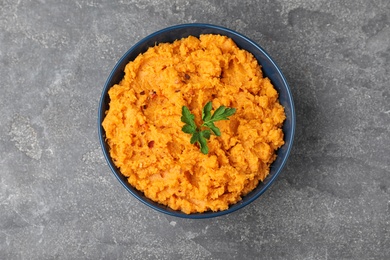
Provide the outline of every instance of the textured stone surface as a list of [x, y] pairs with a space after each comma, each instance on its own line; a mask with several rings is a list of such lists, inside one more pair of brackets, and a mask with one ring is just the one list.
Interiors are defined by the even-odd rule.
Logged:
[[[350, 0], [340, 1], [318, 0], [245, 0], [206, 1], [154, 0], [104, 1], [90, 0], [68, 1], [29, 1], [1, 0], [0, 5], [0, 110], [0, 259], [286, 259], [390, 259], [390, 0]], [[154, 31], [171, 25], [190, 22], [205, 22], [225, 26], [243, 33], [263, 46], [283, 69], [293, 91], [297, 112], [297, 128], [295, 144], [291, 157], [279, 179], [262, 197], [239, 212], [210, 220], [184, 220], [160, 214], [146, 207], [128, 194], [112, 175], [102, 156], [97, 137], [97, 106], [104, 82], [119, 57], [136, 42]]]

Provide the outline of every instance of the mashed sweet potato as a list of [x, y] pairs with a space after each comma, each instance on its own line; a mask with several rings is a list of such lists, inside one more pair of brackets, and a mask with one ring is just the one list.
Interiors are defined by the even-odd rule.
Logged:
[[[192, 36], [170, 43], [162, 43], [150, 48], [125, 66], [125, 75], [122, 81], [109, 90], [110, 103], [103, 125], [110, 150], [110, 155], [122, 174], [128, 178], [129, 183], [152, 200], [188, 214], [198, 212], [225, 210], [255, 188], [269, 173], [270, 164], [276, 159], [275, 150], [284, 144], [281, 127], [285, 118], [284, 109], [278, 101], [278, 94], [268, 78], [264, 78], [259, 64], [252, 54], [237, 47], [233, 40], [224, 36], [207, 34], [197, 38]], [[195, 116], [197, 120], [201, 120], [201, 110], [208, 101], [212, 101], [214, 109], [221, 105], [236, 108], [237, 112], [227, 121], [219, 121], [215, 124], [223, 132], [220, 137], [212, 136], [208, 142], [209, 151], [207, 155], [202, 154], [197, 146], [189, 143], [190, 135], [182, 132], [181, 112], [182, 106], [187, 106]]]

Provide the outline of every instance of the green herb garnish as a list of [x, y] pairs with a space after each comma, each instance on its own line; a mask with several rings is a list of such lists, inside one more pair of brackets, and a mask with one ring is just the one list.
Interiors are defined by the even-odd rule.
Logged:
[[220, 129], [216, 126], [215, 126], [214, 122], [222, 120], [229, 120], [229, 116], [233, 115], [236, 111], [236, 109], [222, 106], [215, 110], [213, 114], [211, 114], [212, 107], [212, 103], [210, 100], [204, 107], [202, 111], [202, 124], [199, 128], [195, 122], [195, 116], [192, 114], [187, 106], [182, 106], [182, 114], [181, 121], [186, 124], [182, 127], [182, 131], [192, 135], [190, 141], [191, 144], [198, 143], [203, 154], [207, 154], [209, 150], [207, 144], [207, 140], [209, 140], [212, 132], [217, 136], [221, 135]]

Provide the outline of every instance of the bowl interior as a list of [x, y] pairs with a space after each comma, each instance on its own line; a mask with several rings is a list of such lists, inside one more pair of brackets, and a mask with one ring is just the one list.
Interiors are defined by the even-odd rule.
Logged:
[[[186, 218], [207, 218], [219, 216], [235, 211], [247, 205], [260, 196], [267, 189], [280, 173], [286, 162], [292, 146], [295, 129], [295, 113], [292, 95], [284, 76], [278, 67], [268, 54], [258, 45], [246, 37], [236, 32], [229, 29], [213, 25], [205, 24], [185, 24], [171, 27], [161, 30], [148, 36], [139, 42], [126, 52], [118, 62], [106, 81], [100, 101], [98, 120], [99, 136], [104, 155], [112, 171], [116, 177], [129, 192], [142, 202], [158, 211], [174, 216]], [[248, 194], [239, 202], [233, 205], [228, 209], [224, 211], [199, 213], [195, 214], [185, 214], [180, 211], [176, 211], [155, 202], [145, 197], [143, 193], [132, 187], [114, 164], [109, 155], [109, 145], [105, 142], [106, 136], [101, 124], [109, 107], [109, 101], [108, 90], [114, 85], [120, 82], [124, 75], [124, 69], [127, 63], [135, 59], [139, 54], [144, 52], [150, 47], [161, 42], [171, 42], [191, 35], [197, 37], [202, 34], [217, 34], [224, 35], [231, 38], [239, 47], [248, 51], [253, 54], [261, 65], [264, 75], [270, 79], [279, 94], [279, 100], [281, 104], [285, 108], [286, 118], [283, 128], [285, 143], [281, 148], [277, 150], [277, 158], [271, 166], [270, 173], [265, 180], [256, 187], [252, 192]]]

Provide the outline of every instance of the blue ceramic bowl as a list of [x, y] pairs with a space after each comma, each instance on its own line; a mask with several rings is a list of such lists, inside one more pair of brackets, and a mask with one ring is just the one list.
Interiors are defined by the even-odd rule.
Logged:
[[[269, 186], [273, 183], [282, 170], [287, 160], [292, 147], [295, 129], [295, 113], [292, 94], [284, 76], [279, 68], [269, 55], [258, 45], [254, 42], [246, 37], [232, 30], [215, 25], [205, 24], [183, 24], [166, 28], [156, 32], [144, 38], [128, 50], [117, 63], [106, 81], [100, 100], [98, 115], [98, 129], [100, 141], [103, 152], [108, 164], [115, 176], [119, 181], [132, 195], [145, 204], [157, 211], [178, 217], [198, 219], [216, 217], [230, 213], [242, 208], [252, 202], [265, 192]], [[210, 212], [191, 214], [185, 214], [180, 211], [176, 211], [150, 200], [141, 192], [132, 187], [113, 162], [109, 154], [109, 147], [106, 141], [105, 131], [102, 127], [102, 122], [109, 107], [109, 101], [108, 90], [115, 84], [119, 83], [123, 77], [125, 65], [130, 61], [134, 60], [139, 54], [144, 52], [150, 47], [162, 42], [171, 42], [191, 35], [197, 37], [202, 34], [219, 34], [232, 38], [239, 47], [248, 51], [253, 54], [261, 65], [264, 75], [270, 79], [279, 94], [279, 100], [285, 109], [286, 117], [283, 127], [285, 143], [277, 152], [277, 158], [271, 166], [270, 173], [265, 180], [256, 187], [253, 191], [248, 194], [238, 203], [230, 206], [227, 210], [216, 212]]]

